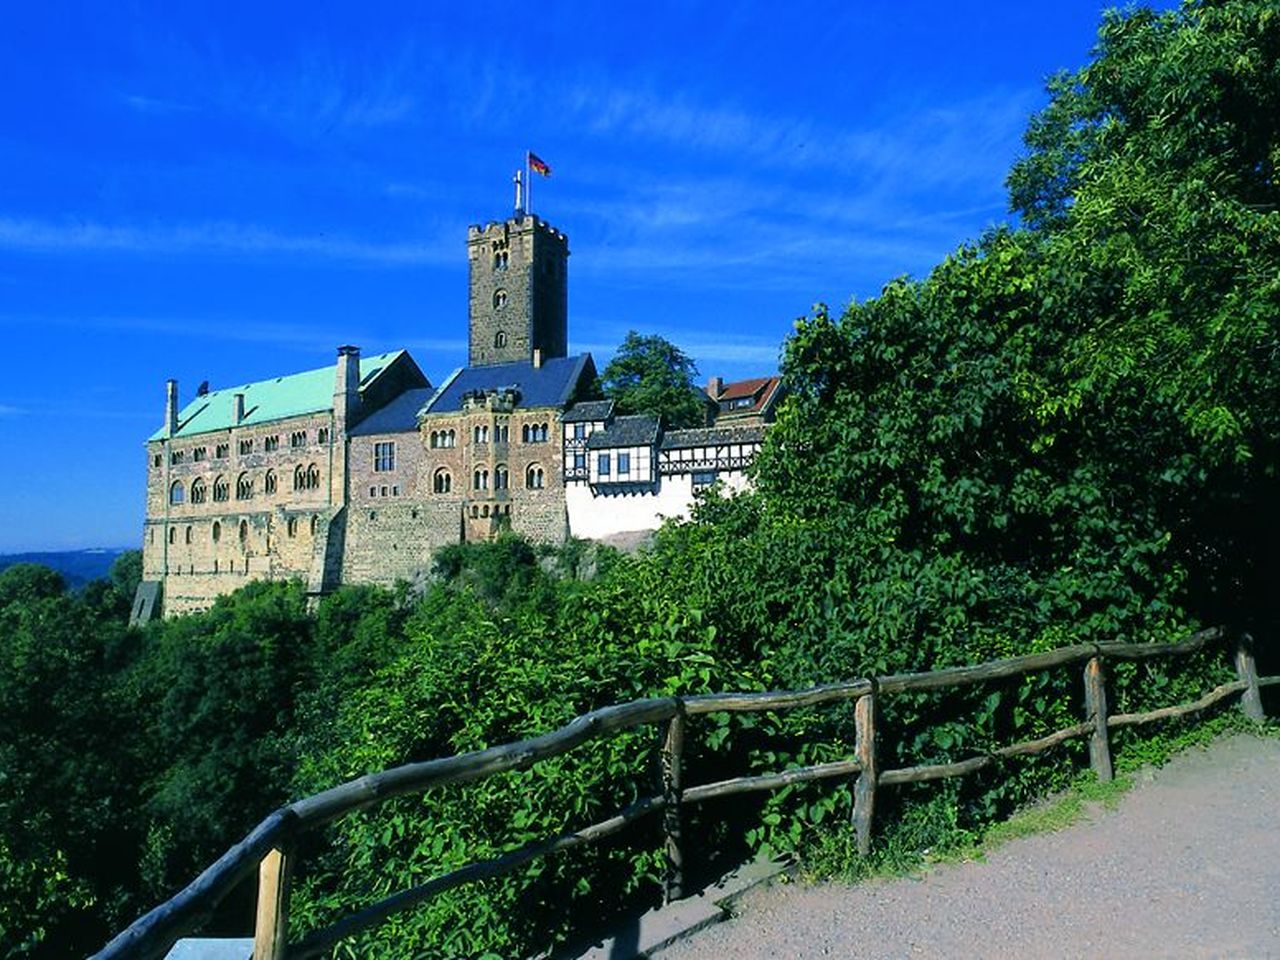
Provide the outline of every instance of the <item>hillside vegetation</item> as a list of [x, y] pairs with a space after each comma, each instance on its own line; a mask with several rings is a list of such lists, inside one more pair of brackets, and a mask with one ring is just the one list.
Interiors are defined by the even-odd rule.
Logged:
[[[129, 573], [71, 596], [52, 572], [21, 566], [0, 573], [0, 934], [11, 957], [60, 957], [91, 951], [139, 912], [172, 893], [276, 805], [368, 771], [543, 733], [596, 706], [652, 695], [790, 687], [885, 672], [921, 670], [1094, 640], [1169, 641], [1210, 623], [1255, 633], [1265, 669], [1274, 673], [1277, 599], [1268, 558], [1280, 540], [1280, 327], [1280, 13], [1270, 1], [1200, 0], [1172, 12], [1107, 16], [1091, 64], [1052, 81], [1050, 105], [1032, 120], [1008, 189], [1019, 223], [957, 250], [922, 280], [896, 279], [876, 299], [801, 319], [785, 345], [782, 370], [789, 396], [758, 460], [754, 493], [702, 501], [694, 521], [666, 526], [648, 551], [629, 558], [577, 544], [546, 552], [514, 539], [447, 549], [420, 591], [343, 588], [309, 614], [300, 584], [253, 584], [203, 614], [126, 630]], [[658, 747], [652, 731], [627, 734], [520, 773], [389, 804], [339, 821], [305, 851], [293, 907], [298, 931], [460, 864], [613, 812], [651, 787]], [[516, 875], [444, 896], [344, 949], [348, 956], [525, 955], [569, 935], [573, 917], [604, 917], [627, 897], [652, 897], [660, 866], [654, 829], [641, 826], [605, 848], [543, 860]], [[1077, 722], [1080, 678], [1064, 672], [948, 696], [895, 697], [883, 717], [885, 764], [938, 762]], [[968, 839], [985, 823], [1070, 777], [1071, 746], [1051, 759], [1010, 762], [961, 781], [886, 792], [877, 847], [893, 858]], [[705, 808], [689, 834], [720, 844], [790, 849], [832, 870], [859, 869], [847, 843], [848, 785], [786, 789], [757, 803]], [[698, 781], [849, 755], [853, 719], [843, 708], [690, 723], [691, 767]], [[1188, 700], [1221, 679], [1223, 658], [1209, 654], [1174, 671], [1153, 663], [1116, 668], [1109, 681], [1116, 710]], [[223, 921], [245, 929], [248, 901], [228, 904]]]

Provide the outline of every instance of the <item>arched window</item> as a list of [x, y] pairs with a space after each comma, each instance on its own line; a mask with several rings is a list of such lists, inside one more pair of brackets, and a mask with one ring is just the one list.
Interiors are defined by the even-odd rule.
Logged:
[[[495, 333], [494, 342], [494, 348], [502, 348], [506, 347], [508, 341], [506, 332], [500, 330]], [[495, 303], [495, 306], [499, 306], [500, 304]]]
[[544, 488], [545, 478], [544, 471], [542, 467], [536, 464], [530, 464], [526, 471], [526, 488], [531, 489], [540, 489]]
[[[493, 307], [500, 309], [506, 305], [508, 298], [507, 292], [503, 289], [498, 289], [493, 296]], [[503, 340], [503, 345], [505, 345], [505, 334]], [[495, 341], [495, 346], [498, 345]]]
[[447, 446], [451, 448], [456, 447], [456, 431], [451, 429], [447, 433]]
[[247, 520], [241, 520], [239, 526], [239, 539], [241, 544], [244, 545], [247, 543], [249, 531]]
[[176, 544], [176, 527], [170, 527], [168, 533], [168, 540], [170, 545]]
[[451, 492], [451, 474], [443, 468], [436, 471], [433, 478], [433, 491], [438, 494], [446, 494]]
[[495, 427], [495, 442], [500, 443], [509, 443], [509, 424], [500, 424]]
[[184, 539], [186, 544], [192, 544], [193, 528], [189, 524], [185, 529], [184, 535]]
[[286, 523], [286, 530], [288, 538], [294, 538], [297, 533], [297, 517], [289, 517]]
[[490, 513], [490, 506], [486, 504], [481, 507], [481, 515], [484, 517], [488, 517]]
[[531, 434], [530, 425], [526, 423], [522, 427], [522, 435], [521, 433], [522, 443], [529, 443]]
[[431, 431], [429, 435], [429, 447], [433, 449], [437, 448], [439, 446], [438, 441], [439, 435], [439, 431]]
[[493, 268], [500, 271], [507, 269], [509, 261], [509, 254], [505, 251], [499, 251], [494, 253], [493, 262]]
[[213, 487], [213, 498], [214, 502], [226, 502], [229, 498], [230, 489], [229, 482], [225, 477], [219, 476], [214, 480]]
[[310, 522], [310, 534], [313, 538], [316, 535], [318, 527], [318, 515], [312, 515]]
[[219, 542], [221, 537], [221, 522], [215, 521], [212, 526], [212, 539], [214, 543]]
[[508, 478], [508, 471], [506, 466], [500, 465], [494, 469], [494, 490], [501, 490], [507, 489], [509, 485]]
[[244, 500], [251, 499], [253, 495], [253, 480], [249, 473], [243, 473], [237, 478], [236, 496], [237, 500]]
[[170, 503], [176, 505], [184, 503], [185, 497], [184, 487], [181, 481], [175, 481], [170, 488]]
[[269, 495], [277, 493], [277, 477], [274, 470], [268, 470], [264, 479], [264, 493]]
[[544, 422], [538, 426], [538, 442], [547, 442], [548, 438], [549, 425]]
[[191, 504], [202, 504], [206, 501], [207, 489], [203, 479], [197, 478], [191, 482], [190, 497]]
[[488, 489], [488, 471], [483, 469], [475, 469], [473, 479], [473, 489], [478, 490], [484, 490]]
[[299, 490], [304, 489], [305, 479], [305, 473], [302, 465], [297, 465], [294, 472], [293, 485], [294, 490]]
[[305, 446], [307, 437], [306, 430], [292, 432], [290, 439], [290, 446], [293, 448], [299, 448]]
[[329, 431], [327, 427], [317, 429], [317, 443], [322, 445], [328, 443], [329, 437]]
[[320, 485], [320, 473], [317, 464], [312, 464], [308, 466], [306, 474], [306, 489], [318, 489]]

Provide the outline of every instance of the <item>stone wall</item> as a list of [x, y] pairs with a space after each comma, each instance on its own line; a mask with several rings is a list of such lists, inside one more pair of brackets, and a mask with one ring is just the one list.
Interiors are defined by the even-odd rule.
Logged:
[[567, 355], [567, 266], [568, 248], [566, 236], [530, 214], [468, 229], [469, 278], [469, 362], [472, 366], [531, 360], [534, 349], [540, 349], [545, 359]]
[[341, 580], [345, 583], [370, 583], [388, 586], [399, 580], [411, 580], [417, 573], [430, 569], [433, 552], [441, 546], [460, 542], [461, 508], [456, 502], [404, 503], [387, 502], [376, 506], [350, 507], [347, 511]]
[[[487, 539], [504, 528], [510, 528], [540, 542], [560, 543], [565, 537], [564, 488], [560, 469], [561, 429], [557, 408], [522, 409], [511, 398], [495, 394], [456, 413], [430, 415], [423, 420], [418, 501], [425, 503], [452, 503], [458, 506], [463, 523], [462, 538], [468, 540]], [[432, 438], [452, 433], [456, 445], [431, 447]], [[447, 475], [447, 491], [439, 488], [446, 486], [437, 480]], [[505, 487], [498, 478], [505, 475]]]
[[[342, 448], [335, 438], [331, 414], [326, 411], [265, 424], [150, 442], [148, 448], [147, 520], [143, 532], [143, 579], [164, 582], [164, 613], [174, 615], [208, 607], [217, 596], [255, 579], [310, 579], [316, 537], [324, 538], [332, 511], [330, 479]], [[171, 503], [173, 484], [182, 483], [182, 503]], [[193, 502], [192, 489], [198, 483], [204, 486], [203, 502]], [[214, 499], [220, 479], [226, 485], [227, 499]], [[295, 474], [300, 467], [304, 479], [301, 488], [295, 488]], [[275, 490], [268, 493], [267, 476], [274, 477]], [[295, 447], [291, 442], [296, 433], [304, 439]]]

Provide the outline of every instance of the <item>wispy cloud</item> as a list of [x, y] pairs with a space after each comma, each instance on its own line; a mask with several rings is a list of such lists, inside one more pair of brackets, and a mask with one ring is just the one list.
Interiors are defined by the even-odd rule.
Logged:
[[4, 404], [0, 404], [0, 417], [10, 417], [24, 414], [26, 411], [19, 407]]
[[128, 93], [121, 93], [120, 100], [135, 113], [147, 115], [167, 115], [190, 112], [196, 109], [195, 105], [164, 98]]
[[1039, 94], [1031, 90], [1002, 90], [940, 107], [911, 111], [907, 106], [877, 124], [855, 128], [833, 127], [814, 119], [762, 113], [732, 106], [702, 104], [671, 91], [624, 89], [605, 83], [585, 83], [560, 93], [569, 114], [596, 136], [678, 145], [682, 150], [751, 158], [754, 164], [797, 169], [820, 168], [865, 182], [889, 176], [898, 181], [926, 184], [986, 181], [995, 170], [997, 184], [1008, 160], [1008, 146], [1015, 143]]
[[58, 327], [71, 330], [111, 333], [142, 333], [164, 337], [185, 338], [222, 342], [266, 344], [309, 352], [326, 351], [340, 343], [359, 342], [371, 343], [379, 341], [366, 330], [320, 328], [310, 323], [285, 323], [248, 317], [153, 317], [135, 316], [41, 317], [36, 322], [29, 316], [0, 315], [0, 326], [28, 327], [37, 322], [42, 327]]
[[[702, 367], [711, 364], [745, 364], [763, 368], [772, 368], [777, 363], [780, 352], [780, 339], [756, 334], [748, 334], [729, 331], [705, 332], [646, 323], [643, 332], [661, 336], [677, 345], [683, 352], [697, 360]], [[574, 342], [574, 350], [592, 353], [601, 362], [606, 362], [634, 326], [610, 320], [587, 320], [582, 322], [590, 327], [598, 339], [593, 342]]]
[[178, 225], [121, 225], [82, 221], [72, 223], [0, 217], [0, 249], [50, 253], [91, 252], [163, 256], [195, 254], [242, 256], [297, 256], [390, 267], [451, 263], [458, 258], [453, 244], [383, 243], [321, 233], [313, 235], [290, 235], [259, 226], [224, 222]]

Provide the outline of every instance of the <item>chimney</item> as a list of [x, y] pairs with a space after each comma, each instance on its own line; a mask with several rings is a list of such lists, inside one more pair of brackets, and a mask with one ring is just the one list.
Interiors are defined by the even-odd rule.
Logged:
[[178, 380], [169, 378], [166, 383], [166, 397], [165, 430], [168, 436], [173, 436], [178, 430]]
[[360, 359], [360, 350], [359, 346], [346, 345], [338, 347], [338, 353], [333, 404], [336, 429], [343, 433], [358, 415], [360, 375], [359, 371]]
[[532, 355], [532, 364], [534, 369], [539, 369], [542, 365], [542, 348], [534, 348]]
[[234, 408], [233, 420], [235, 424], [239, 424], [243, 421], [245, 413], [245, 395], [242, 393], [236, 393], [233, 398]]
[[724, 385], [722, 378], [717, 376], [713, 376], [708, 381], [706, 392], [709, 397], [713, 400], [718, 400], [720, 395], [723, 391]]

